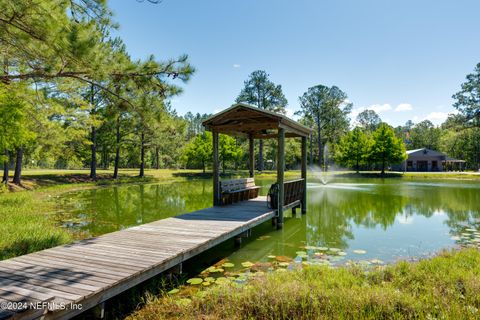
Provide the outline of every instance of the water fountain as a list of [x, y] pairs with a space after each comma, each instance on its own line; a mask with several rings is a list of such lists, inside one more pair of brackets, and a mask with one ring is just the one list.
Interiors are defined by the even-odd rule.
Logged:
[[328, 160], [329, 162], [329, 150], [327, 145], [324, 146], [323, 159], [323, 165], [322, 167], [316, 166], [311, 166], [310, 169], [314, 176], [316, 178], [323, 184], [321, 185], [326, 185], [330, 182], [331, 178], [328, 171], [329, 167]]
[[321, 177], [321, 179], [320, 179], [323, 185], [325, 185], [329, 182], [328, 171], [328, 145], [326, 145], [324, 146], [323, 159], [323, 169]]

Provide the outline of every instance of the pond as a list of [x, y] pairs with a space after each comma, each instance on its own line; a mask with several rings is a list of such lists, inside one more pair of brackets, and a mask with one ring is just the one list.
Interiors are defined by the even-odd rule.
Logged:
[[[290, 258], [323, 250], [340, 253], [331, 262], [340, 264], [350, 260], [386, 262], [392, 262], [401, 259], [428, 257], [441, 249], [455, 246], [461, 243], [479, 241], [480, 235], [477, 230], [480, 225], [480, 184], [469, 181], [441, 180], [405, 180], [398, 178], [385, 179], [335, 179], [326, 185], [309, 181], [307, 215], [293, 215], [288, 211], [284, 227], [281, 231], [274, 230], [270, 223], [265, 223], [255, 228], [251, 237], [235, 250], [232, 246], [221, 249], [220, 256], [225, 257], [236, 264], [246, 261], [266, 261], [273, 256], [282, 256]], [[94, 236], [209, 207], [212, 200], [212, 181], [207, 179], [181, 182], [117, 186], [67, 193], [58, 199], [59, 207], [58, 218], [65, 227], [70, 228], [84, 237]], [[257, 179], [257, 184], [262, 185], [261, 193], [266, 194], [273, 179]]]

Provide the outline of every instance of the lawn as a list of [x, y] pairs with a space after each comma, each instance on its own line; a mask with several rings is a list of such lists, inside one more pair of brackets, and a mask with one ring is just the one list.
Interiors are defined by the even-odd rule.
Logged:
[[152, 299], [143, 307], [128, 317], [129, 320], [175, 319], [478, 319], [480, 315], [480, 252], [475, 249], [466, 249], [459, 251], [446, 251], [433, 258], [415, 263], [401, 262], [367, 271], [359, 267], [342, 267], [336, 268], [309, 266], [296, 271], [273, 272], [251, 277], [247, 284], [239, 285], [234, 282], [223, 282], [204, 289], [191, 290], [174, 295], [168, 294]]

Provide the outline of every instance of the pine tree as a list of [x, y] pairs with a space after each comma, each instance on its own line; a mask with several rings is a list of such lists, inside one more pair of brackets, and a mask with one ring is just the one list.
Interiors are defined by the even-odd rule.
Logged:
[[[236, 102], [245, 102], [257, 106], [258, 108], [275, 112], [285, 114], [285, 107], [287, 106], [288, 102], [283, 93], [281, 85], [276, 85], [269, 79], [269, 75], [264, 71], [258, 70], [251, 73], [248, 78], [244, 83], [244, 87], [241, 91], [236, 100]], [[264, 151], [264, 143], [261, 138], [259, 142], [258, 167], [259, 172], [264, 170], [264, 161], [263, 157]]]

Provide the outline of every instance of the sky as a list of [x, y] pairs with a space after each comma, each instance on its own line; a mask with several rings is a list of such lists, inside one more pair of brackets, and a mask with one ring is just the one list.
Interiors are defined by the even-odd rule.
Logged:
[[132, 0], [110, 0], [109, 4], [120, 27], [117, 33], [124, 41], [130, 54], [136, 59], [145, 58], [152, 54], [160, 61], [186, 54], [197, 71], [189, 82], [181, 85], [185, 92], [172, 99], [172, 105], [180, 115], [187, 112], [214, 113], [232, 105], [249, 74], [255, 70], [265, 70], [275, 84], [281, 84], [288, 102], [287, 113], [291, 116], [299, 107], [298, 97], [310, 87], [321, 84], [329, 86], [336, 85], [346, 93], [353, 106], [352, 120], [361, 110], [374, 109], [383, 120], [393, 125], [403, 125], [408, 119], [417, 122], [427, 119], [438, 125], [453, 111], [451, 95], [458, 91], [467, 74], [472, 72], [476, 64], [480, 62], [479, 20], [480, 1], [476, 0], [415, 0], [392, 1], [388, 0], [227, 0], [164, 0], [157, 4]]

